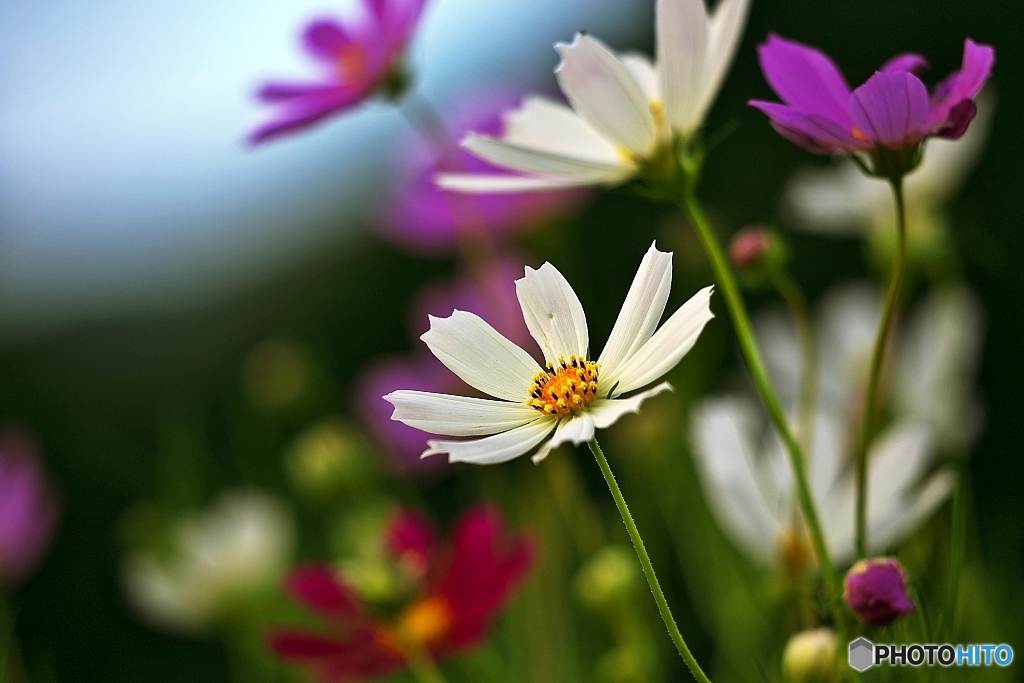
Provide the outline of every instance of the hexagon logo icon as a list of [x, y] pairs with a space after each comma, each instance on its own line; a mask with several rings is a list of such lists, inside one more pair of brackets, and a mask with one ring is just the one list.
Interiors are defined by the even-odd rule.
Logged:
[[873, 665], [873, 653], [874, 647], [873, 643], [865, 638], [861, 637], [849, 643], [849, 665], [858, 672], [863, 672]]

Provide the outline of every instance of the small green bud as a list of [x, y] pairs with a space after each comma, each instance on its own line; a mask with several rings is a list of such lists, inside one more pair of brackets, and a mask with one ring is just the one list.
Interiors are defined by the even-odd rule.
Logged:
[[337, 419], [332, 419], [317, 423], [297, 437], [285, 454], [285, 464], [291, 479], [299, 489], [315, 497], [323, 498], [366, 480], [373, 473], [371, 447], [359, 430], [347, 422]]
[[627, 597], [639, 582], [639, 574], [636, 557], [632, 550], [624, 546], [615, 544], [607, 546], [599, 551], [582, 567], [575, 580], [576, 593], [583, 603], [592, 608], [597, 609], [611, 605], [621, 598]]

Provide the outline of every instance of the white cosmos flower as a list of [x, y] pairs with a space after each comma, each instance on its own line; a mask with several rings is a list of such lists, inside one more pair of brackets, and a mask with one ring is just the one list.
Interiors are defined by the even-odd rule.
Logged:
[[[783, 212], [793, 226], [806, 231], [835, 236], [851, 236], [869, 233], [873, 230], [891, 231], [896, 222], [891, 189], [886, 181], [866, 176], [849, 158], [841, 158], [828, 167], [808, 167], [797, 172], [785, 187], [782, 206]], [[984, 153], [995, 107], [993, 90], [988, 87], [977, 99], [977, 116], [963, 137], [957, 140], [934, 138], [927, 140], [920, 165], [905, 178], [904, 188], [908, 235], [915, 237], [942, 225], [942, 210], [946, 202], [957, 194]]]
[[199, 633], [215, 618], [218, 610], [231, 600], [274, 584], [290, 560], [294, 542], [294, 523], [288, 510], [274, 498], [258, 490], [242, 489], [222, 493], [210, 509], [183, 519], [174, 530], [170, 555], [141, 551], [133, 553], [124, 562], [123, 581], [126, 595], [144, 619], [155, 626], [181, 633]]
[[465, 440], [430, 440], [423, 457], [447, 452], [450, 462], [493, 464], [510, 460], [538, 448], [533, 460], [538, 463], [553, 449], [564, 443], [582, 444], [626, 414], [637, 411], [644, 400], [672, 387], [666, 382], [623, 398], [663, 377], [691, 349], [712, 314], [709, 307], [713, 286], [702, 289], [658, 327], [671, 290], [672, 256], [652, 246], [643, 259], [603, 351], [596, 361], [589, 360], [588, 325], [582, 306], [567, 280], [549, 262], [536, 270], [527, 267], [525, 277], [516, 281], [516, 290], [529, 331], [542, 350], [547, 363], [546, 371], [527, 353], [474, 314], [457, 310], [447, 318], [430, 317], [431, 328], [421, 337], [435, 356], [470, 386], [499, 400], [402, 390], [383, 397], [395, 406], [393, 419], [432, 434], [462, 437], [484, 437]]
[[[981, 333], [980, 315], [969, 292], [958, 288], [933, 293], [910, 317], [895, 350], [896, 371], [892, 381], [891, 422], [874, 440], [869, 448], [868, 515], [869, 552], [882, 552], [901, 542], [949, 496], [956, 480], [948, 467], [931, 472], [936, 453], [963, 450], [977, 434], [977, 410], [972, 387]], [[708, 399], [694, 410], [691, 425], [691, 441], [705, 493], [721, 525], [741, 548], [766, 565], [809, 554], [809, 540], [793, 529], [798, 508], [791, 473], [783, 447], [752, 397], [738, 394]], [[819, 399], [809, 463], [810, 483], [831, 555], [839, 564], [853, 559], [855, 484], [849, 451], [859, 425], [863, 378], [880, 315], [880, 297], [867, 287], [853, 286], [826, 293], [819, 319]], [[756, 330], [771, 375], [791, 412], [796, 400], [800, 370], [800, 344], [789, 317], [782, 313], [759, 318]]]
[[686, 138], [699, 128], [723, 80], [739, 42], [750, 0], [723, 0], [709, 17], [701, 0], [658, 0], [656, 8], [657, 56], [655, 64], [641, 54], [616, 54], [599, 40], [579, 33], [571, 44], [558, 43], [555, 47], [562, 59], [554, 74], [571, 107], [539, 97], [527, 97], [520, 108], [506, 115], [503, 135], [499, 138], [470, 133], [462, 145], [478, 157], [520, 175], [442, 173], [436, 181], [443, 188], [465, 192], [513, 192], [592, 185], [614, 185], [629, 179], [675, 135]]

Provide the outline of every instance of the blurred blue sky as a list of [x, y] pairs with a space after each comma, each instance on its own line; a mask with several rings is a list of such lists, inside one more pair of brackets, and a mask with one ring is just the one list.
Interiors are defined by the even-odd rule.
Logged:
[[[298, 48], [297, 33], [310, 16], [353, 12], [353, 2], [185, 0], [174, 3], [140, 3], [129, 0], [5, 0], [0, 5], [0, 335], [36, 333], [84, 321], [153, 314], [202, 305], [289, 267], [328, 244], [341, 242], [367, 212], [369, 190], [384, 178], [384, 161], [398, 151], [387, 147], [407, 131], [401, 118], [382, 104], [373, 106], [304, 134], [254, 151], [243, 146], [243, 136], [261, 114], [249, 94], [263, 77], [302, 77], [314, 72]], [[425, 93], [439, 106], [466, 95], [476, 84], [547, 83], [558, 57], [550, 46], [584, 27], [617, 47], [632, 47], [650, 33], [653, 2], [616, 0], [434, 0], [412, 53]]]

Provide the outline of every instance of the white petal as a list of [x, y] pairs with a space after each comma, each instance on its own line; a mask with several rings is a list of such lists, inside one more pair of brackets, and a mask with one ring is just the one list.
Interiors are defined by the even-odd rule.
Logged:
[[556, 418], [541, 417], [532, 422], [511, 430], [478, 439], [464, 441], [428, 440], [428, 448], [420, 457], [444, 453], [449, 454], [449, 462], [466, 462], [476, 464], [495, 464], [505, 462], [527, 453], [547, 437], [556, 424]]
[[495, 175], [460, 173], [443, 173], [435, 176], [435, 182], [442, 189], [474, 194], [507, 193], [517, 193], [541, 190], [552, 190], [604, 184], [616, 184], [623, 179], [616, 176], [600, 182], [591, 180], [538, 176]]
[[789, 223], [803, 230], [837, 237], [858, 235], [865, 232], [870, 226], [871, 219], [880, 212], [884, 213], [892, 202], [890, 191], [884, 182], [865, 175], [848, 158], [828, 166], [807, 167], [799, 171], [787, 182], [783, 195], [783, 210]]
[[525, 400], [534, 375], [541, 370], [528, 353], [504, 337], [483, 320], [474, 314], [457, 310], [447, 318], [430, 317], [431, 328], [420, 337], [440, 361], [470, 386], [494, 397], [516, 402]]
[[743, 32], [750, 4], [749, 0], [722, 0], [708, 19], [708, 38], [707, 49], [701, 84], [700, 97], [690, 119], [690, 128], [684, 134], [699, 126], [716, 95], [731, 64]]
[[567, 358], [571, 355], [586, 356], [589, 344], [587, 322], [582, 306], [570, 285], [557, 269], [549, 263], [545, 263], [541, 268], [536, 270], [526, 266], [525, 277], [516, 281], [516, 290], [528, 329], [541, 348], [547, 361], [555, 364], [561, 357]]
[[622, 53], [620, 58], [647, 99], [649, 103], [655, 101], [661, 102], [660, 87], [657, 74], [651, 61], [647, 56], [640, 53]]
[[784, 408], [789, 412], [795, 411], [803, 365], [802, 351], [794, 322], [791, 313], [782, 308], [772, 308], [757, 314], [753, 321], [754, 335], [762, 353], [766, 368]]
[[893, 386], [893, 399], [897, 412], [926, 421], [931, 425], [937, 443], [943, 450], [961, 451], [968, 448], [976, 435], [977, 424], [974, 387], [984, 328], [980, 304], [969, 290], [963, 287], [948, 287], [934, 290], [918, 308], [906, 326], [896, 368], [896, 380]]
[[663, 314], [671, 290], [672, 272], [672, 254], [659, 251], [653, 243], [643, 258], [604, 348], [598, 360], [602, 376], [615, 377], [617, 369], [641, 347], [653, 334]]
[[462, 145], [473, 154], [495, 165], [509, 170], [545, 176], [560, 177], [597, 184], [624, 177], [635, 169], [635, 165], [621, 158], [617, 164], [567, 156], [560, 153], [527, 147], [480, 135], [470, 134], [464, 140]]
[[539, 412], [523, 403], [519, 403], [418, 391], [400, 390], [383, 397], [395, 406], [392, 419], [429, 433], [451, 436], [481, 436], [513, 429], [536, 419]]
[[[882, 552], [901, 542], [949, 493], [947, 478], [940, 479], [934, 486], [930, 483], [920, 492], [928, 495], [919, 504], [915, 489], [930, 464], [931, 440], [928, 428], [921, 423], [901, 422], [887, 429], [875, 439], [869, 452], [869, 468], [867, 502], [868, 543], [870, 552]], [[852, 472], [847, 471], [839, 488], [835, 489], [821, 507], [828, 540], [836, 562], [843, 563], [853, 557], [855, 490], [855, 479]]]
[[784, 521], [785, 505], [774, 507], [782, 509], [782, 518], [765, 499], [758, 484], [755, 463], [754, 445], [757, 441], [758, 423], [755, 408], [746, 399], [731, 397], [706, 400], [694, 409], [691, 423], [693, 452], [705, 495], [711, 508], [727, 533], [731, 535], [739, 545], [764, 563], [773, 563], [776, 557], [776, 539]]
[[532, 459], [535, 464], [544, 460], [551, 451], [566, 443], [570, 442], [578, 446], [594, 438], [595, 425], [590, 415], [585, 412], [577, 415], [567, 416], [561, 420], [551, 440], [542, 446]]
[[656, 26], [657, 56], [656, 63], [667, 121], [672, 128], [683, 134], [691, 133], [692, 115], [700, 101], [702, 76], [705, 62], [708, 29], [703, 0], [658, 0], [656, 7]]
[[953, 470], [946, 468], [935, 473], [917, 489], [906, 493], [901, 509], [890, 517], [869, 522], [870, 526], [869, 547], [873, 551], [883, 552], [897, 545], [931, 517], [935, 510], [947, 500], [956, 487], [957, 477]]
[[[977, 113], [966, 133], [958, 140], [948, 140], [940, 138], [930, 138], [926, 144], [922, 160], [918, 168], [907, 175], [905, 183], [905, 193], [908, 204], [914, 202], [941, 201], [956, 195], [983, 154], [988, 141], [995, 104], [995, 96], [991, 86], [982, 91], [976, 99]], [[891, 201], [888, 207], [892, 216]]]
[[615, 375], [607, 380], [603, 374], [599, 377], [600, 391], [607, 393], [615, 386], [616, 395], [646, 386], [671, 370], [694, 345], [704, 327], [714, 316], [711, 312], [709, 304], [714, 287], [710, 286], [701, 290], [679, 308], [650, 339], [625, 361]]
[[638, 413], [641, 405], [646, 399], [666, 391], [672, 391], [672, 386], [667, 381], [654, 387], [624, 399], [600, 399], [593, 402], [587, 407], [587, 411], [593, 419], [594, 426], [599, 429], [604, 429], [612, 425], [623, 416], [629, 413]]
[[638, 155], [648, 155], [656, 140], [655, 125], [649, 104], [641, 89], [628, 70], [613, 52], [599, 41], [589, 36], [578, 34], [572, 44], [557, 44], [556, 49], [562, 57], [562, 61], [555, 71], [561, 88], [577, 113], [604, 136]]
[[525, 99], [521, 107], [504, 116], [504, 133], [501, 138], [506, 142], [524, 147], [546, 151], [570, 157], [614, 165], [621, 165], [622, 157], [615, 145], [601, 134], [569, 107], [541, 97], [532, 96]]

